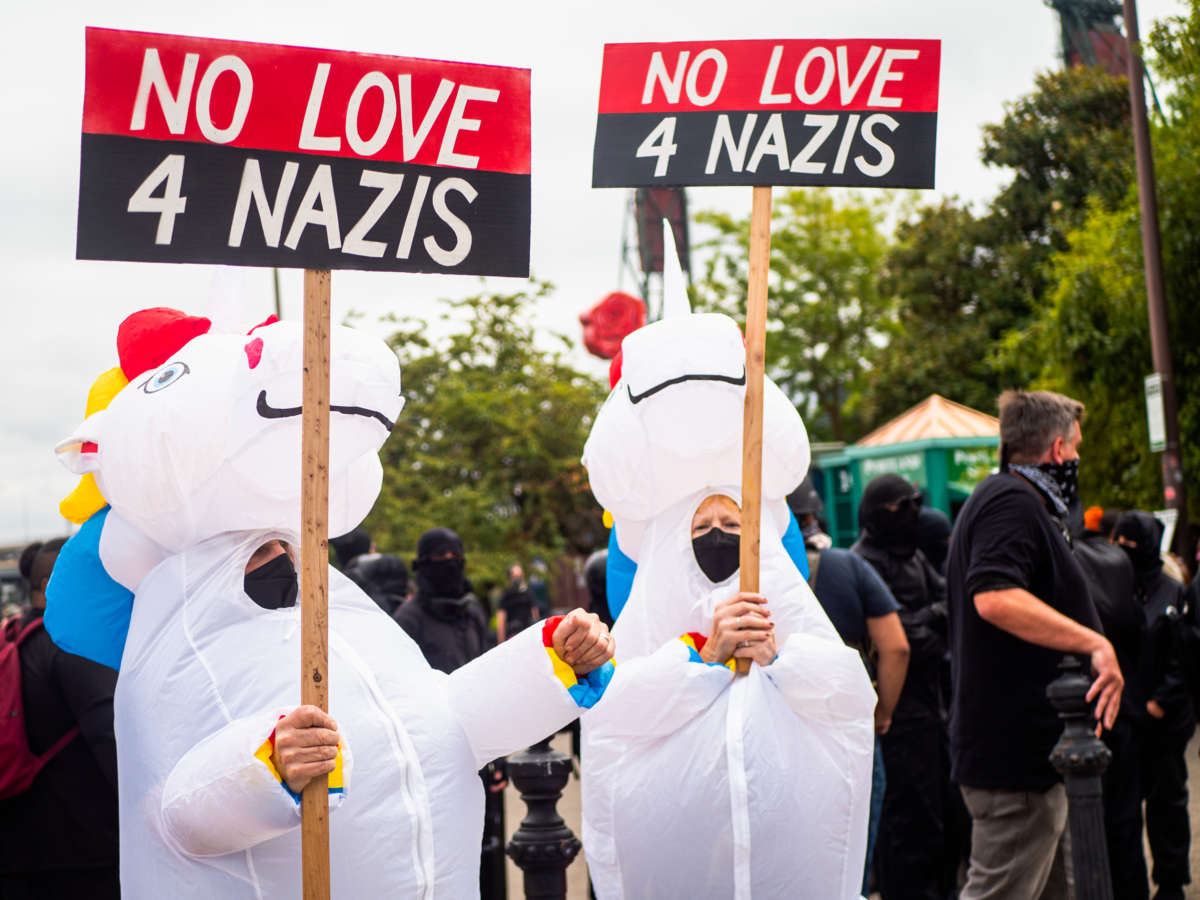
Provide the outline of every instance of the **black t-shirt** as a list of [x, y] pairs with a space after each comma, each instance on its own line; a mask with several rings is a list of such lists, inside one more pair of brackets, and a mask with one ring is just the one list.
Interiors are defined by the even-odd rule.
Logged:
[[531, 625], [533, 621], [533, 611], [536, 605], [536, 599], [529, 587], [522, 583], [515, 583], [505, 590], [499, 602], [499, 608], [505, 612], [506, 616], [505, 631], [508, 639]]
[[872, 566], [857, 555], [847, 550], [830, 548], [819, 553], [813, 590], [818, 600], [843, 641], [849, 646], [862, 649], [867, 643], [867, 619], [885, 616], [900, 609], [888, 588]]
[[1061, 613], [1098, 632], [1102, 629], [1084, 577], [1059, 523], [1048, 512], [1039, 492], [1016, 475], [1001, 473], [981, 481], [961, 511], [952, 536], [947, 575], [953, 680], [950, 732], [953, 780], [968, 787], [1007, 790], [1046, 790], [1060, 779], [1047, 759], [1063, 728], [1044, 691], [1057, 676], [1063, 653], [1029, 643], [983, 620], [972, 599], [981, 592], [1019, 586]]

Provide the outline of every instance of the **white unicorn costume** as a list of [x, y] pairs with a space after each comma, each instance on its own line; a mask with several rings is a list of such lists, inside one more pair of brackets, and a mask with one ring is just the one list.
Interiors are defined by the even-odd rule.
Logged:
[[[299, 807], [270, 762], [270, 739], [278, 716], [299, 704], [300, 608], [265, 610], [243, 592], [244, 567], [253, 551], [272, 536], [296, 542], [299, 528], [302, 333], [294, 323], [259, 328], [250, 336], [204, 334], [191, 340], [164, 365], [134, 380], [60, 446], [76, 472], [91, 471], [111, 509], [99, 547], [106, 570], [136, 592], [115, 700], [120, 783], [121, 879], [125, 897], [290, 898], [301, 895]], [[339, 767], [330, 778], [332, 890], [335, 897], [477, 897], [484, 794], [476, 771], [486, 762], [536, 741], [569, 722], [595, 694], [543, 647], [543, 629], [532, 629], [448, 676], [429, 668], [416, 645], [353, 582], [329, 570], [329, 706], [344, 739]], [[361, 521], [379, 492], [382, 472], [377, 453], [401, 408], [399, 364], [382, 340], [337, 327], [332, 338], [330, 493], [330, 533], [341, 534]]]
[[[802, 479], [809, 466], [809, 446], [801, 418], [782, 392], [767, 379], [763, 444], [760, 592], [768, 599], [779, 653], [772, 664], [736, 678], [728, 666], [704, 664], [696, 650], [711, 629], [714, 606], [738, 591], [737, 573], [716, 586], [702, 573], [694, 557], [690, 531], [692, 516], [704, 497], [719, 492], [739, 501], [746, 356], [738, 327], [724, 315], [690, 315], [683, 300], [669, 316], [624, 338], [622, 375], [597, 417], [583, 454], [594, 495], [614, 517], [619, 548], [638, 564], [631, 592], [614, 629], [619, 662], [603, 701], [583, 716], [583, 841], [597, 896], [603, 900], [652, 897], [780, 898], [843, 900], [860, 896], [872, 767], [874, 693], [858, 654], [844, 645], [780, 541], [789, 517], [783, 499]], [[683, 294], [667, 287], [668, 299]]]

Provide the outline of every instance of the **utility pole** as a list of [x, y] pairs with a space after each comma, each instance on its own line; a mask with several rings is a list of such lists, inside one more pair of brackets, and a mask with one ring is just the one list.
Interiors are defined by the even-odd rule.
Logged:
[[1140, 205], [1141, 225], [1153, 367], [1162, 380], [1162, 392], [1166, 445], [1162, 455], [1163, 492], [1166, 508], [1177, 510], [1178, 516], [1173, 547], [1179, 553], [1186, 554], [1185, 544], [1187, 540], [1186, 494], [1181, 463], [1181, 450], [1175, 385], [1169, 342], [1169, 330], [1163, 276], [1154, 169], [1143, 82], [1144, 74], [1135, 0], [1123, 0], [1126, 35], [1130, 48], [1128, 56], [1128, 75]]

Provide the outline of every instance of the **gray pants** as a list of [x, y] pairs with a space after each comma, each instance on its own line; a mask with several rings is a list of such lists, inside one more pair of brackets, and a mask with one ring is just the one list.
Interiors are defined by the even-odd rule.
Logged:
[[973, 823], [970, 861], [966, 883], [959, 900], [1072, 900], [1074, 894], [1068, 827], [1068, 804], [1064, 786], [1059, 784], [1043, 793], [985, 790], [963, 786], [961, 790]]

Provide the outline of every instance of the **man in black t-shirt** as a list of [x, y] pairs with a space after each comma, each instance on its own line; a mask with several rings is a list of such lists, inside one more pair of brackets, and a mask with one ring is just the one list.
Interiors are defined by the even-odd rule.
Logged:
[[513, 564], [509, 570], [510, 583], [500, 598], [496, 625], [498, 643], [511, 638], [540, 618], [540, 611], [534, 594], [519, 564]]
[[1067, 898], [1071, 876], [1063, 845], [1067, 819], [1066, 793], [1048, 758], [1062, 728], [1045, 694], [1064, 652], [1088, 658], [1095, 679], [1087, 695], [1104, 727], [1113, 727], [1124, 682], [1112, 645], [1104, 636], [1082, 570], [1073, 558], [1064, 520], [1075, 495], [1082, 403], [1048, 392], [1006, 391], [1000, 398], [1001, 472], [982, 481], [961, 511], [953, 533], [948, 564], [948, 591], [954, 690], [951, 713], [952, 776], [960, 786], [973, 822], [971, 861], [962, 900], [985, 896]]

